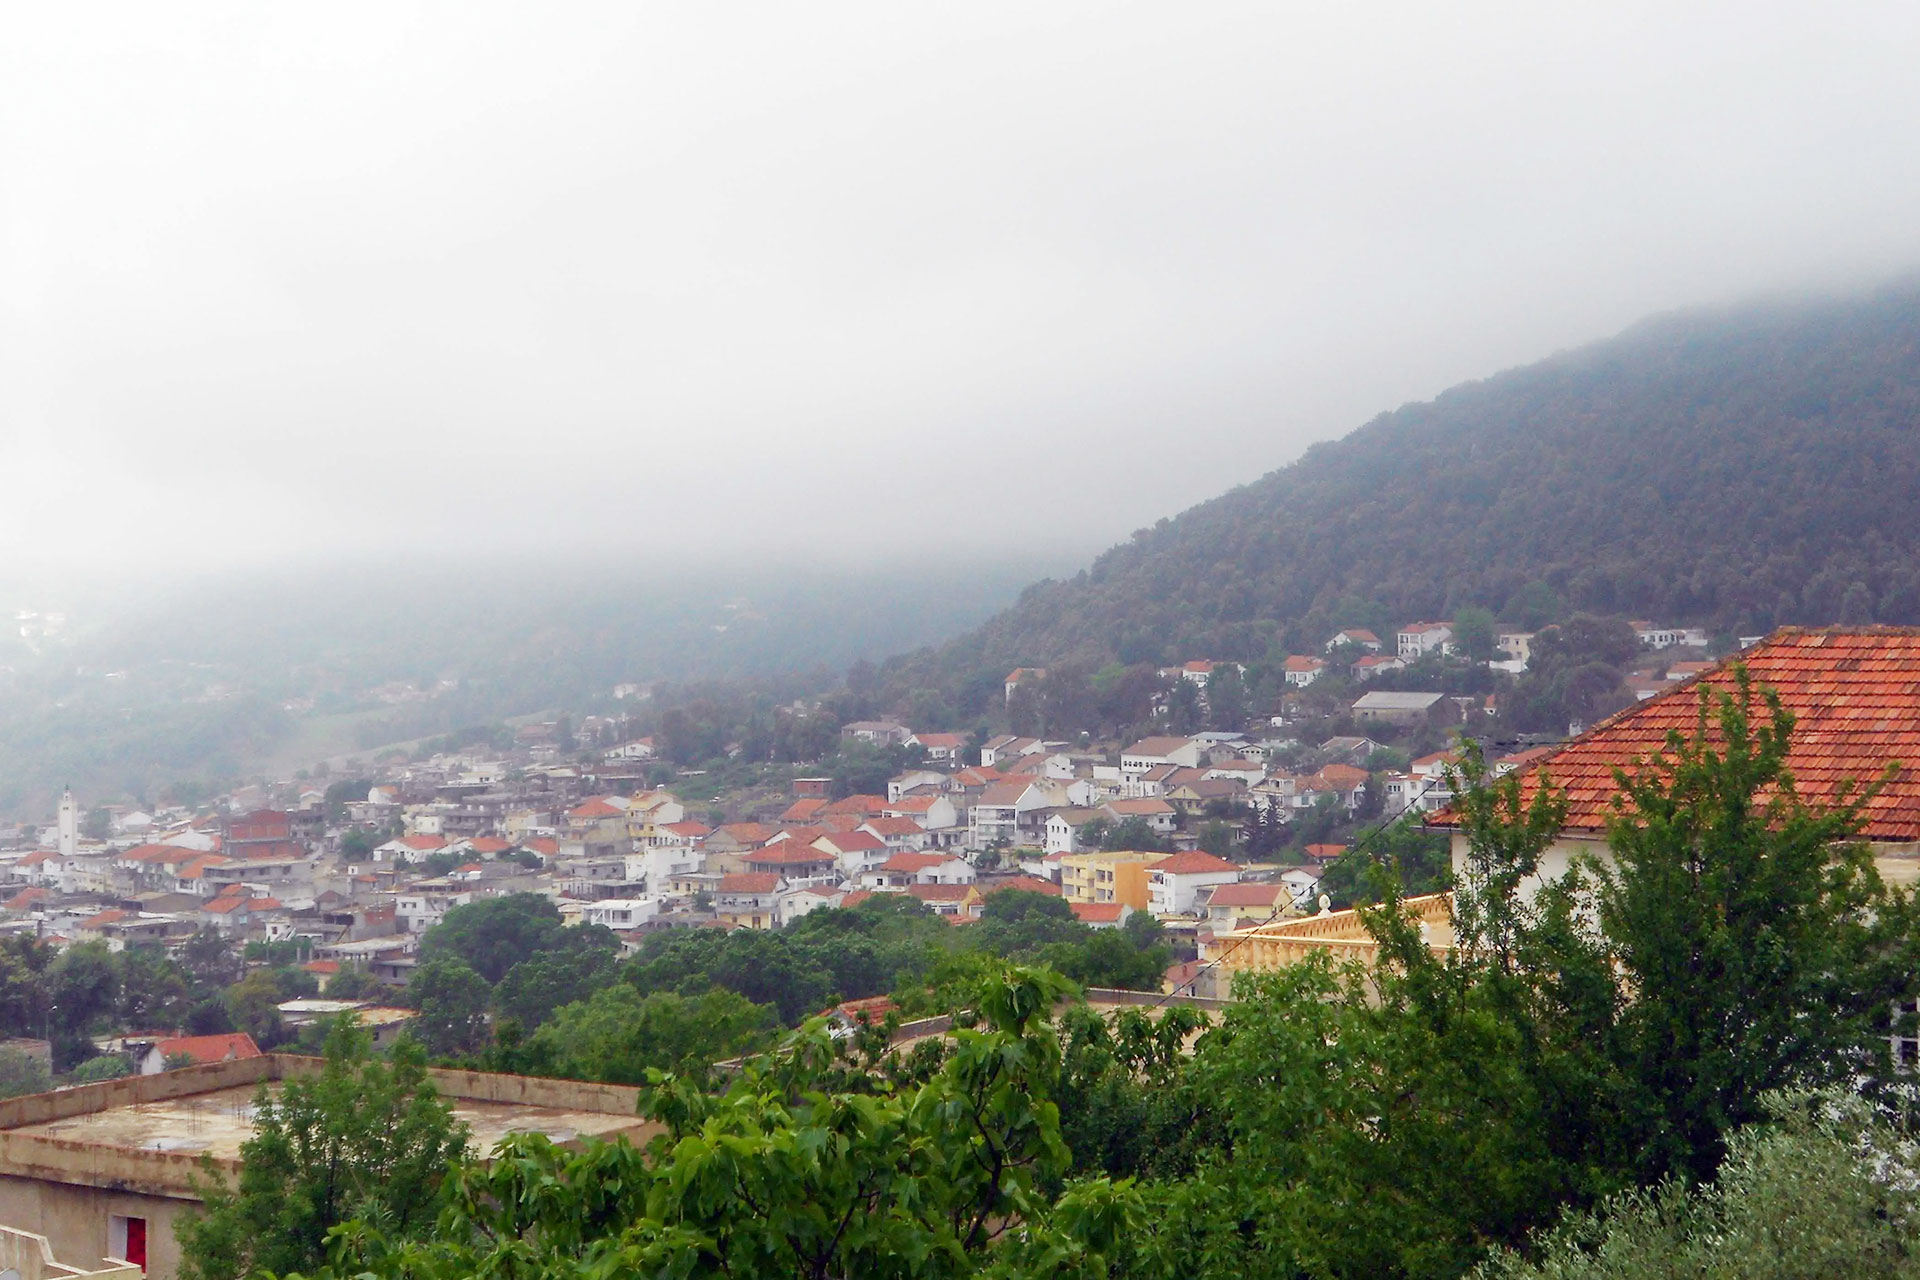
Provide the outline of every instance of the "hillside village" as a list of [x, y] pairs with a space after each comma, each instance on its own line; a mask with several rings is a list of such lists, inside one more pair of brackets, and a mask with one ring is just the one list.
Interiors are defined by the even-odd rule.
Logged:
[[[1481, 735], [1498, 696], [1380, 687], [1396, 676], [1462, 666], [1451, 623], [1418, 621], [1385, 640], [1365, 628], [1341, 629], [1315, 654], [1289, 655], [1272, 713], [1240, 730], [1163, 731], [1129, 741], [924, 730], [888, 717], [839, 724], [837, 750], [900, 763], [874, 791], [856, 791], [847, 779], [791, 769], [783, 790], [708, 797], [703, 773], [666, 763], [650, 735], [566, 756], [560, 740], [604, 741], [622, 726], [590, 717], [575, 728], [542, 721], [519, 727], [506, 751], [492, 744], [391, 764], [374, 779], [247, 786], [199, 809], [84, 808], [70, 793], [50, 824], [20, 828], [0, 855], [0, 931], [52, 942], [177, 948], [207, 933], [258, 948], [291, 946], [319, 988], [346, 969], [397, 992], [408, 986], [422, 936], [462, 903], [527, 892], [553, 901], [566, 921], [607, 926], [631, 953], [647, 933], [671, 928], [776, 930], [813, 911], [898, 893], [959, 926], [979, 918], [988, 896], [1010, 887], [1059, 895], [1087, 926], [1115, 929], [1136, 912], [1150, 913], [1189, 959], [1219, 933], [1315, 908], [1323, 876], [1363, 826], [1444, 807], [1461, 735]], [[1644, 697], [1711, 666], [1700, 633], [1639, 624], [1634, 695]], [[1194, 660], [1160, 670], [1159, 719], [1186, 700], [1200, 709], [1243, 672], [1239, 663]], [[1484, 668], [1509, 677], [1527, 670], [1532, 635], [1502, 631]], [[1525, 766], [1545, 746], [1489, 743], [1495, 774]], [[1027, 667], [1008, 672], [1001, 695], [1011, 709], [1047, 672]], [[296, 1021], [314, 1010], [293, 1000], [281, 1012]], [[1333, 718], [1319, 704], [1339, 689]], [[1312, 726], [1344, 731], [1301, 739]]]

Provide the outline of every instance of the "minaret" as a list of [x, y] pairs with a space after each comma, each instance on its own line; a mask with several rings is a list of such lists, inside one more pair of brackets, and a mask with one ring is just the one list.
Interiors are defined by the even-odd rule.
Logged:
[[77, 806], [70, 786], [63, 790], [58, 809], [58, 851], [62, 859], [71, 859], [77, 853], [78, 829]]

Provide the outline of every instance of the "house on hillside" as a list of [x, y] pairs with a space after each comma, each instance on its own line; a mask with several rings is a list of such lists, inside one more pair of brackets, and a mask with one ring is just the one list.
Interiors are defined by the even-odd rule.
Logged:
[[1236, 864], [1205, 852], [1194, 850], [1173, 855], [1149, 864], [1147, 870], [1150, 912], [1157, 918], [1191, 915], [1196, 911], [1196, 902], [1203, 892], [1238, 881], [1242, 872]]
[[1283, 664], [1284, 681], [1290, 686], [1303, 689], [1328, 672], [1329, 665], [1324, 659], [1308, 655], [1293, 655], [1286, 658]]
[[1432, 692], [1397, 692], [1377, 691], [1364, 694], [1352, 704], [1351, 710], [1355, 720], [1410, 726], [1434, 721], [1450, 722], [1458, 717], [1454, 704], [1444, 694]]
[[1426, 622], [1407, 623], [1397, 634], [1397, 655], [1409, 663], [1429, 653], [1450, 654], [1453, 650], [1453, 634], [1450, 621]]
[[1338, 632], [1326, 643], [1325, 651], [1330, 653], [1344, 646], [1355, 646], [1373, 653], [1380, 653], [1383, 648], [1382, 642], [1374, 632], [1360, 628], [1346, 628]]

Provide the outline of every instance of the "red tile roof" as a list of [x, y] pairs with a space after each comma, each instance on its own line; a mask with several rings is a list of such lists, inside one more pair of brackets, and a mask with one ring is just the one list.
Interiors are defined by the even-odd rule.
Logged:
[[935, 802], [944, 797], [937, 795], [908, 795], [888, 805], [888, 809], [901, 813], [924, 813], [929, 811]]
[[985, 896], [1002, 891], [1010, 890], [1034, 892], [1058, 897], [1062, 892], [1061, 886], [1053, 881], [1022, 875], [981, 885], [981, 893]]
[[585, 819], [603, 819], [622, 817], [627, 811], [600, 798], [592, 798], [568, 811], [568, 818]]
[[840, 904], [841, 908], [852, 908], [865, 901], [875, 896], [873, 892], [868, 890], [857, 890], [847, 893]]
[[186, 1055], [196, 1064], [253, 1058], [264, 1056], [249, 1034], [244, 1033], [183, 1037], [158, 1041], [154, 1047], [164, 1056]]
[[1094, 903], [1074, 902], [1069, 904], [1076, 918], [1087, 924], [1097, 924], [1118, 923], [1121, 919], [1125, 903]]
[[470, 847], [473, 852], [483, 854], [496, 854], [507, 851], [511, 846], [506, 840], [495, 837], [483, 836], [470, 840]]
[[883, 871], [916, 872], [938, 866], [951, 860], [951, 855], [911, 852], [896, 852], [877, 868]]
[[[1757, 691], [1772, 688], [1797, 719], [1787, 763], [1800, 797], [1816, 805], [1833, 803], [1844, 784], [1861, 785], [1878, 778], [1890, 763], [1899, 766], [1893, 778], [1866, 807], [1865, 838], [1899, 843], [1920, 839], [1920, 628], [1856, 627], [1824, 629], [1785, 628], [1740, 656]], [[1603, 831], [1619, 791], [1613, 775], [1616, 768], [1632, 770], [1660, 749], [1671, 732], [1689, 735], [1697, 729], [1702, 690], [1732, 691], [1735, 679], [1731, 661], [1690, 682], [1622, 711], [1519, 772], [1524, 796], [1532, 796], [1543, 777], [1566, 793], [1568, 830]], [[1428, 819], [1435, 825], [1455, 825], [1449, 810]]]
[[1339, 844], [1323, 843], [1305, 845], [1305, 851], [1308, 858], [1315, 862], [1327, 862], [1338, 858], [1347, 852], [1347, 846]]
[[827, 806], [824, 812], [832, 814], [876, 815], [888, 806], [884, 796], [865, 794], [854, 794], [833, 802]]
[[1236, 866], [1232, 862], [1200, 850], [1192, 850], [1175, 854], [1148, 865], [1147, 870], [1151, 872], [1157, 871], [1172, 874], [1201, 874], [1236, 871]]
[[761, 894], [773, 892], [777, 889], [782, 878], [777, 872], [746, 872], [724, 875], [718, 887], [718, 892], [730, 894]]
[[1209, 906], [1237, 907], [1241, 906], [1270, 908], [1285, 895], [1291, 896], [1288, 887], [1280, 883], [1262, 883], [1240, 882], [1214, 887], [1208, 901]]
[[813, 842], [816, 847], [826, 843], [839, 853], [873, 852], [886, 848], [885, 841], [869, 832], [856, 829], [851, 831], [830, 833]]
[[863, 829], [877, 836], [884, 837], [890, 835], [898, 836], [920, 834], [924, 829], [912, 818], [901, 817], [872, 818], [863, 824]]
[[972, 884], [947, 885], [943, 884], [914, 884], [905, 887], [906, 894], [922, 901], [962, 902], [974, 892]]
[[786, 823], [806, 822], [827, 806], [828, 801], [820, 798], [802, 798], [794, 801], [780, 816], [779, 821]]

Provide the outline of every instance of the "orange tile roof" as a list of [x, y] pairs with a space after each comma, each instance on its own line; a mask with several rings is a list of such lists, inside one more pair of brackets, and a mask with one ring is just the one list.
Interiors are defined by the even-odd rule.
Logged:
[[1056, 896], [1060, 896], [1062, 892], [1061, 886], [1055, 882], [1031, 876], [1022, 875], [982, 885], [980, 890], [984, 896], [1003, 891], [1010, 890], [1033, 892]]
[[1117, 903], [1097, 903], [1071, 902], [1070, 907], [1077, 919], [1084, 923], [1092, 924], [1101, 923], [1119, 923], [1125, 904]]
[[871, 794], [853, 794], [833, 802], [826, 807], [824, 812], [831, 814], [856, 814], [864, 816], [879, 814], [886, 806], [885, 797]]
[[809, 797], [796, 800], [780, 815], [779, 822], [805, 822], [828, 806], [826, 799]]
[[185, 1055], [198, 1064], [264, 1056], [253, 1040], [247, 1033], [230, 1033], [159, 1040], [154, 1047], [164, 1056]]
[[[1864, 837], [1897, 843], [1920, 839], [1920, 628], [1839, 627], [1828, 629], [1784, 628], [1741, 656], [1756, 689], [1771, 688], [1797, 719], [1787, 762], [1799, 795], [1814, 805], [1833, 803], [1843, 783], [1862, 784], [1878, 778], [1890, 763], [1900, 767], [1892, 779], [1866, 807]], [[1519, 772], [1524, 795], [1531, 798], [1543, 776], [1566, 793], [1568, 830], [1603, 831], [1620, 790], [1613, 776], [1615, 768], [1632, 769], [1659, 749], [1671, 731], [1690, 735], [1697, 727], [1702, 690], [1732, 691], [1736, 683], [1731, 660], [1700, 677], [1618, 713]], [[1455, 826], [1450, 810], [1428, 819], [1434, 825]]]
[[914, 884], [906, 886], [904, 891], [907, 895], [922, 901], [963, 902], [975, 892], [971, 884]]
[[746, 872], [724, 875], [718, 887], [718, 892], [730, 894], [762, 894], [776, 891], [781, 881], [781, 876], [774, 872]]
[[1208, 901], [1210, 906], [1252, 906], [1272, 908], [1282, 895], [1291, 893], [1285, 884], [1242, 882], [1215, 887]]
[[1157, 871], [1172, 874], [1205, 874], [1236, 870], [1236, 865], [1227, 860], [1200, 850], [1191, 850], [1178, 853], [1149, 864], [1147, 868], [1149, 872]]

